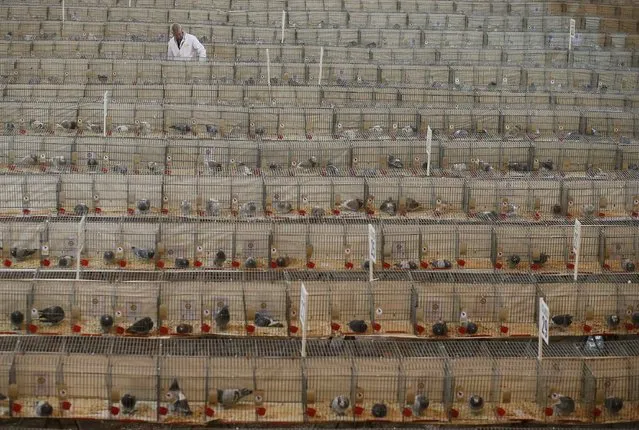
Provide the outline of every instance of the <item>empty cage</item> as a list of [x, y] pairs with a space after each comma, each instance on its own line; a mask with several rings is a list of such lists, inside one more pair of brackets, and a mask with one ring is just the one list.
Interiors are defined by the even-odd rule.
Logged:
[[307, 337], [328, 337], [331, 333], [331, 322], [330, 291], [326, 289], [323, 283], [313, 282], [300, 283], [296, 282], [288, 286], [289, 312], [290, 325], [289, 326], [289, 335], [295, 337], [302, 337], [302, 325], [300, 311], [300, 298], [302, 286], [303, 284], [308, 294], [306, 302], [306, 325]]
[[535, 284], [514, 284], [507, 283], [503, 284], [496, 284], [495, 289], [498, 295], [498, 304], [496, 307], [497, 315], [498, 335], [503, 336], [532, 336], [538, 333], [536, 318], [536, 312], [537, 292]]
[[496, 359], [497, 393], [495, 413], [496, 417], [510, 421], [517, 421], [521, 419], [537, 421], [542, 420], [542, 412], [537, 404], [538, 363], [535, 359], [519, 357], [515, 358], [505, 357]]
[[410, 283], [402, 283], [386, 281], [380, 281], [372, 284], [371, 289], [374, 312], [372, 324], [375, 333], [386, 334], [396, 336], [412, 335], [414, 332], [414, 304], [416, 300], [416, 293]]

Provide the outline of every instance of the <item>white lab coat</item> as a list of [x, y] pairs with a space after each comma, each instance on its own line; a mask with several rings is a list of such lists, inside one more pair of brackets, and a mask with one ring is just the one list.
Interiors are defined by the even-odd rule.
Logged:
[[195, 36], [184, 32], [181, 45], [178, 49], [177, 43], [173, 37], [169, 40], [168, 45], [167, 58], [170, 60], [193, 61], [197, 58], [201, 61], [205, 61], [206, 57], [206, 51], [204, 47]]

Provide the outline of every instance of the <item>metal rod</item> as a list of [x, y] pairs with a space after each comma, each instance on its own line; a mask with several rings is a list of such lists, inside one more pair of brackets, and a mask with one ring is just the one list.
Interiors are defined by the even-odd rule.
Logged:
[[283, 10], [282, 13], [281, 35], [281, 44], [285, 43], [284, 42], [285, 36], [285, 29], [286, 15], [286, 11]]
[[267, 68], [267, 75], [268, 85], [270, 88], [271, 84], [271, 74], [270, 55], [268, 47], [266, 50]]
[[64, 25], [65, 19], [65, 0], [62, 0], [62, 22]]
[[320, 85], [321, 87], [322, 82], [323, 62], [324, 51], [324, 47], [321, 47], [320, 50], [319, 68], [318, 77], [318, 85]]
[[104, 95], [103, 106], [103, 136], [106, 137], [107, 135], [107, 120], [108, 100], [108, 91], [105, 91]]

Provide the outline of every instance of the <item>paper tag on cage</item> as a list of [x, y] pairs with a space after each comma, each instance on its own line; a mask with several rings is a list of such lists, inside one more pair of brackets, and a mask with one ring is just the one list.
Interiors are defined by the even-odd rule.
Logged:
[[77, 237], [74, 235], [70, 235], [72, 236], [67, 236], [64, 240], [63, 251], [65, 254], [74, 253], [77, 249]]
[[562, 164], [564, 172], [565, 171], [570, 170], [571, 166], [571, 162], [570, 159], [566, 158], [567, 159], [562, 160]]
[[467, 255], [467, 243], [465, 242], [460, 242], [459, 247], [459, 252], [460, 256], [464, 256]]
[[406, 244], [403, 242], [394, 242], [392, 248], [392, 255], [394, 259], [401, 260], [406, 259]]
[[254, 257], [257, 255], [255, 255], [257, 251], [257, 247], [256, 242], [248, 240], [250, 241], [246, 241], [243, 245], [243, 256], [246, 258], [250, 257]]

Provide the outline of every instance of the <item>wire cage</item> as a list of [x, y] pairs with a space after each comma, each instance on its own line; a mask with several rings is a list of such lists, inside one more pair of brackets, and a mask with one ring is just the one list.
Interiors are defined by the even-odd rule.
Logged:
[[494, 285], [498, 298], [498, 303], [495, 307], [497, 319], [495, 322], [498, 336], [510, 336], [514, 337], [523, 336], [535, 336], [538, 332], [535, 309], [536, 309], [537, 294], [536, 285], [532, 284], [514, 284], [507, 283]]
[[302, 422], [304, 418], [304, 407], [302, 398], [303, 386], [302, 366], [301, 361], [295, 358], [260, 358], [259, 363], [255, 361], [255, 407], [256, 421], [261, 422]]
[[195, 235], [198, 230], [198, 224], [195, 222], [190, 222], [170, 223], [168, 222], [160, 225], [159, 241], [156, 246], [157, 256], [156, 267], [163, 269], [175, 269], [180, 270], [195, 268], [195, 256], [196, 252]]
[[[362, 271], [369, 272], [369, 264], [373, 264], [373, 270], [379, 270], [381, 265], [381, 258], [378, 246], [374, 250], [376, 254], [375, 263], [369, 261], [369, 230], [367, 225], [354, 225], [344, 224], [345, 231], [344, 236], [344, 268], [348, 270]], [[375, 231], [375, 239], [376, 243], [381, 243], [381, 229], [377, 228]], [[335, 251], [339, 252], [339, 248]]]
[[[252, 359], [246, 356], [230, 357], [211, 357], [209, 362], [207, 407], [213, 411], [212, 417], [223, 423], [243, 423], [257, 421], [256, 401], [258, 397], [254, 364]], [[261, 397], [262, 402], [265, 397]]]
[[0, 393], [2, 393], [5, 398], [0, 406], [0, 418], [7, 418], [11, 416], [11, 398], [9, 389], [10, 383], [10, 375], [13, 364], [13, 354], [9, 352], [2, 352], [0, 355], [0, 375], [3, 375], [0, 379]]
[[396, 336], [401, 336], [412, 335], [414, 332], [414, 304], [416, 301], [416, 294], [411, 284], [404, 283], [400, 284], [390, 281], [379, 281], [371, 285], [371, 290], [373, 305], [375, 310], [372, 325], [375, 333], [386, 334]]
[[44, 269], [50, 268], [58, 270], [75, 270], [78, 256], [78, 251], [84, 246], [80, 223], [76, 222], [50, 222], [46, 224], [48, 228], [43, 232], [41, 248], [42, 259], [41, 263]]
[[[354, 395], [353, 366], [351, 359], [345, 358], [335, 358], [317, 357], [305, 359], [303, 364], [305, 385], [306, 418], [308, 422], [343, 421], [353, 421], [355, 417], [354, 413], [355, 399]], [[336, 399], [341, 395], [343, 399], [338, 406]]]
[[293, 337], [302, 337], [302, 323], [300, 317], [300, 299], [302, 286], [303, 284], [308, 294], [306, 302], [306, 336], [310, 338], [320, 337], [323, 338], [330, 336], [332, 332], [331, 327], [330, 291], [326, 289], [323, 283], [313, 282], [307, 282], [303, 283], [294, 282], [289, 285], [287, 293], [289, 304], [289, 311], [288, 311], [290, 322], [289, 331], [289, 335]]
[[600, 241], [600, 249], [601, 247], [600, 259], [603, 269], [607, 271], [631, 273], [635, 271], [637, 262], [639, 262], [639, 237], [632, 234], [632, 227], [620, 226], [605, 226], [601, 228], [602, 234]]
[[597, 423], [622, 422], [635, 421], [636, 413], [633, 407], [636, 401], [636, 396], [632, 389], [636, 383], [636, 369], [633, 361], [626, 358], [614, 358], [609, 360], [590, 360], [586, 362], [585, 381], [586, 389], [589, 390], [588, 395], [593, 403], [593, 408], [591, 412], [593, 421]]
[[159, 388], [158, 359], [152, 356], [136, 355], [116, 355], [109, 356], [110, 382], [109, 386], [110, 416], [112, 420], [129, 421], [158, 421], [158, 394]]
[[[0, 321], [0, 332], [4, 334], [11, 334], [24, 333], [28, 327], [27, 323], [31, 310], [29, 306], [29, 302], [32, 290], [32, 282], [10, 281], [12, 282], [5, 281], [0, 284], [0, 294], [2, 298], [0, 302], [0, 311], [3, 317]], [[6, 390], [0, 392], [4, 394]]]
[[[156, 263], [160, 257], [160, 253], [158, 247], [160, 232], [159, 224], [146, 222], [142, 220], [137, 220], [140, 222], [124, 222], [120, 224], [121, 237], [123, 243], [119, 244], [116, 243], [115, 258], [119, 260], [119, 266], [124, 269], [131, 270], [152, 270], [156, 267]], [[141, 207], [146, 208], [145, 202], [139, 202]]]
[[497, 358], [495, 365], [496, 381], [496, 407], [494, 411], [497, 419], [501, 421], [518, 421], [523, 420], [542, 421], [542, 413], [537, 402], [538, 361], [528, 358]]
[[[427, 283], [423, 283], [415, 286], [418, 297], [416, 309], [416, 322], [415, 331], [419, 336], [436, 337], [454, 336], [455, 332], [452, 326], [458, 320], [460, 315], [456, 307], [456, 302], [455, 289], [453, 284]], [[451, 327], [447, 327], [450, 323]]]
[[[324, 178], [303, 177], [298, 179], [299, 183], [299, 196], [298, 215], [308, 217], [314, 220], [320, 219], [333, 214], [334, 204], [333, 190], [331, 186], [326, 186], [326, 182]], [[327, 168], [327, 176], [330, 169]], [[337, 170], [336, 175], [340, 174]], [[345, 171], [341, 170], [342, 174]]]
[[330, 306], [331, 316], [331, 328], [333, 332], [348, 335], [363, 335], [373, 333], [372, 297], [371, 293], [370, 286], [367, 282], [333, 282], [330, 288], [331, 300]]
[[388, 359], [362, 358], [354, 358], [353, 367], [354, 379], [352, 411], [356, 421], [372, 422], [401, 421], [401, 404], [400, 397], [401, 370], [399, 360]]
[[586, 375], [584, 361], [578, 360], [545, 359], [541, 362], [537, 395], [537, 403], [544, 408], [544, 418], [546, 422], [573, 422], [582, 423], [591, 422], [593, 405], [590, 393], [586, 392], [584, 381]]
[[[402, 360], [401, 367], [402, 377], [399, 402], [402, 407], [403, 422], [449, 422], [448, 411], [449, 406], [445, 397], [446, 390], [450, 383], [450, 377], [446, 370], [446, 363], [438, 359], [421, 357], [423, 358], [411, 358]], [[425, 403], [422, 399], [429, 401], [424, 408]]]
[[203, 327], [204, 309], [201, 285], [194, 283], [183, 283], [178, 290], [174, 285], [164, 283], [160, 285], [160, 292], [158, 312], [160, 319], [160, 329], [170, 335], [184, 336], [204, 334]]
[[488, 337], [497, 336], [497, 322], [498, 316], [496, 312], [499, 302], [498, 296], [495, 285], [491, 284], [457, 284], [455, 287], [456, 299], [458, 303], [458, 319], [455, 330], [457, 335]]
[[272, 232], [270, 252], [270, 260], [269, 264], [272, 269], [300, 270], [308, 268], [308, 239], [307, 233], [308, 229], [308, 225], [298, 224], [292, 224], [275, 223], [272, 227]]
[[[244, 292], [239, 286], [231, 283], [209, 283], [211, 284], [200, 284], [201, 304], [202, 311], [201, 316], [202, 323], [201, 328], [201, 334], [209, 334], [231, 336], [243, 336], [247, 334], [246, 326], [247, 326], [245, 305], [244, 298]], [[183, 313], [183, 318], [191, 315]], [[197, 333], [195, 327], [193, 333]]]
[[206, 407], [208, 384], [207, 373], [209, 369], [207, 357], [196, 357], [166, 356], [159, 359], [159, 383], [160, 395], [158, 412], [161, 423], [202, 423], [207, 421], [207, 411]]
[[[466, 217], [464, 212], [465, 190], [465, 185], [463, 179], [444, 177], [446, 178], [414, 178], [408, 177], [401, 180], [401, 194], [408, 204], [412, 201], [417, 202], [417, 209], [413, 211], [407, 211], [406, 216], [410, 218], [416, 217], [421, 218], [460, 220]], [[442, 168], [446, 170], [448, 165], [446, 160], [442, 159]], [[412, 206], [416, 206], [413, 202]]]
[[159, 285], [152, 283], [138, 283], [133, 290], [130, 285], [120, 283], [115, 285], [112, 320], [115, 334], [123, 336], [146, 336], [156, 334], [160, 334], [165, 335], [159, 326], [158, 310]]
[[35, 334], [70, 334], [77, 318], [74, 306], [73, 308], [74, 296], [74, 285], [70, 282], [59, 282], [53, 283], [43, 282], [39, 282], [34, 284], [31, 298], [29, 303], [30, 311], [27, 319], [29, 332]]
[[110, 419], [108, 392], [109, 362], [107, 357], [102, 355], [87, 356], [83, 354], [67, 355], [61, 357], [56, 383], [58, 402], [54, 407], [58, 406], [61, 418], [69, 417], [95, 419]]
[[427, 225], [421, 227], [421, 244], [420, 267], [435, 271], [445, 271], [453, 269], [462, 270], [490, 270], [490, 253], [492, 237], [492, 231], [490, 226], [438, 225]]
[[397, 222], [389, 222], [382, 225], [382, 245], [382, 267], [386, 270], [417, 270], [420, 266], [420, 245], [422, 238], [419, 231], [415, 231], [414, 227], [412, 226]]
[[75, 285], [73, 308], [76, 314], [76, 321], [71, 331], [85, 335], [96, 335], [109, 334], [114, 332], [113, 322], [114, 312], [113, 307], [115, 292], [115, 287], [111, 284], [100, 282], [76, 282]]
[[480, 357], [473, 358], [457, 358], [448, 362], [451, 378], [451, 388], [447, 394], [452, 405], [449, 413], [452, 422], [460, 423], [467, 422], [496, 422], [495, 406], [500, 400], [494, 386], [496, 377], [493, 360]]
[[8, 396], [11, 404], [11, 416], [28, 418], [45, 416], [58, 417], [63, 416], [63, 411], [59, 404], [59, 395], [58, 391], [60, 355], [56, 354], [34, 354], [32, 355], [20, 355], [15, 357], [9, 376]]
[[243, 288], [244, 296], [244, 302], [246, 313], [246, 334], [254, 336], [287, 336], [289, 328], [287, 306], [286, 285], [279, 283], [260, 283], [254, 282], [249, 284], [245, 284]]
[[81, 268], [109, 270], [118, 269], [126, 267], [127, 261], [125, 258], [125, 240], [123, 234], [123, 227], [121, 223], [116, 221], [106, 221], [88, 222], [85, 226], [84, 234], [85, 240], [82, 257], [87, 266]]
[[585, 302], [580, 296], [581, 292], [577, 284], [540, 284], [538, 293], [545, 298], [550, 310], [550, 315], [553, 322], [549, 328], [549, 332], [553, 336], [584, 335]]
[[248, 224], [236, 225], [233, 260], [232, 267], [252, 270], [257, 269], [263, 270], [269, 267], [270, 242], [271, 232], [269, 224], [255, 223], [246, 223]]

